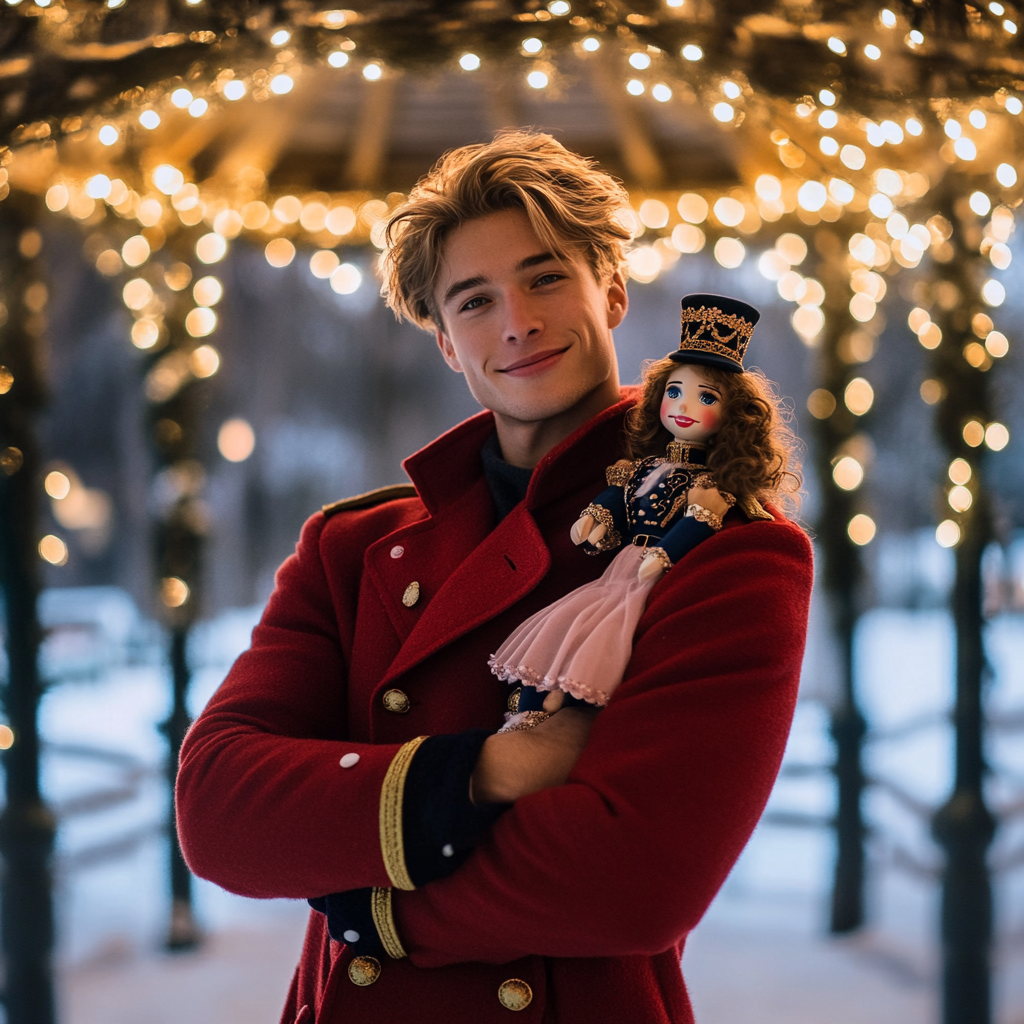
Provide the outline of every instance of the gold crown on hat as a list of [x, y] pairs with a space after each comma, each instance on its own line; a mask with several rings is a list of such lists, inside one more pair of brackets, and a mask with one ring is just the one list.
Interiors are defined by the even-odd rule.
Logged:
[[710, 365], [737, 372], [743, 371], [743, 359], [760, 315], [756, 309], [745, 302], [725, 296], [699, 294], [687, 296], [682, 300], [680, 345], [678, 350], [669, 356], [675, 361]]

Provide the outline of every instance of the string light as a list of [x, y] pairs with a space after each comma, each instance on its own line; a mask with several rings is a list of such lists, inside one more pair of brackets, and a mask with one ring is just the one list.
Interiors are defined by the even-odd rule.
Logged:
[[460, 57], [459, 62], [460, 67], [466, 71], [473, 71], [478, 69], [481, 64], [480, 58], [475, 53], [465, 53]]

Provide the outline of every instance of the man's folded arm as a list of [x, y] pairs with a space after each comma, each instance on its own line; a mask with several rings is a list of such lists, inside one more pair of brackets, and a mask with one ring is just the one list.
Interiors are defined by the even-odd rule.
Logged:
[[[504, 806], [475, 807], [468, 799], [469, 779], [488, 730], [415, 739], [405, 744], [368, 744], [341, 740], [345, 730], [346, 639], [337, 634], [336, 596], [329, 591], [319, 551], [323, 517], [308, 522], [295, 554], [281, 567], [273, 594], [248, 651], [240, 657], [186, 738], [178, 776], [177, 803], [182, 848], [193, 871], [230, 890], [253, 897], [317, 897], [360, 890], [359, 912], [369, 911], [373, 889], [410, 888], [454, 872]], [[331, 902], [337, 922], [351, 915], [357, 896]]]
[[653, 590], [624, 683], [594, 723], [587, 746], [566, 784], [518, 800], [456, 874], [412, 892], [394, 892], [392, 909], [397, 935], [415, 964], [428, 967], [466, 961], [504, 962], [527, 955], [602, 956], [656, 953], [670, 947], [698, 922], [752, 832], [772, 788], [786, 743], [799, 678], [811, 581], [810, 547], [806, 537], [793, 526], [754, 523], [726, 531], [687, 557], [688, 564]]

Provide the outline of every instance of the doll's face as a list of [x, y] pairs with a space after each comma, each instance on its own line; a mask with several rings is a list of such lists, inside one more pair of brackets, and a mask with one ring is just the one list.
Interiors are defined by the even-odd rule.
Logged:
[[722, 416], [722, 392], [719, 384], [713, 383], [702, 367], [692, 364], [683, 364], [669, 374], [662, 399], [660, 414], [661, 422], [676, 439], [705, 443], [720, 427]]

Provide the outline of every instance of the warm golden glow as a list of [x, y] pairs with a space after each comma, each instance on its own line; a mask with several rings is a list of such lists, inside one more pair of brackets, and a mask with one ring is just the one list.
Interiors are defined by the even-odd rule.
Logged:
[[971, 420], [964, 426], [962, 434], [965, 442], [971, 447], [978, 447], [984, 442], [985, 434], [984, 426], [976, 420]]
[[824, 327], [825, 318], [819, 307], [814, 305], [802, 305], [791, 315], [791, 324], [798, 335], [805, 344], [810, 346], [816, 343], [820, 334]]
[[161, 600], [167, 608], [179, 608], [189, 600], [190, 590], [187, 584], [178, 577], [170, 576], [162, 580], [160, 592]]
[[9, 368], [5, 366], [0, 366], [0, 395], [8, 393], [11, 389], [15, 379], [13, 374]]
[[944, 397], [944, 389], [941, 383], [934, 379], [925, 379], [920, 386], [920, 394], [922, 399], [926, 404], [933, 405], [939, 402]]
[[223, 423], [218, 432], [217, 445], [222, 456], [227, 460], [233, 462], [242, 462], [249, 458], [255, 448], [255, 435], [253, 429], [246, 420], [239, 418], [233, 418]]
[[972, 470], [970, 464], [965, 460], [961, 458], [957, 458], [952, 461], [948, 469], [948, 475], [951, 482], [957, 485], [965, 485], [970, 481], [972, 474]]
[[315, 252], [310, 259], [310, 270], [314, 277], [324, 280], [328, 279], [340, 263], [339, 256], [332, 250], [327, 249]]
[[641, 203], [638, 213], [641, 221], [648, 228], [657, 229], [665, 227], [669, 219], [669, 209], [661, 200], [647, 199]]
[[59, 566], [65, 565], [68, 560], [68, 549], [66, 543], [59, 537], [49, 533], [41, 539], [38, 546], [38, 552], [43, 559], [52, 565]]
[[61, 500], [67, 497], [71, 490], [71, 481], [65, 473], [58, 470], [53, 470], [47, 474], [44, 480], [44, 488], [47, 494], [52, 498], [56, 500]]
[[342, 263], [332, 274], [330, 278], [331, 287], [337, 294], [346, 295], [354, 293], [361, 286], [362, 275], [358, 268], [349, 263]]
[[1009, 342], [1005, 335], [998, 331], [992, 330], [987, 335], [985, 339], [985, 347], [990, 356], [994, 358], [1002, 358], [1008, 353], [1009, 347]]
[[198, 258], [201, 262], [208, 264], [217, 262], [225, 256], [228, 248], [227, 242], [223, 236], [213, 231], [200, 237], [196, 244], [195, 251]]
[[948, 495], [948, 502], [951, 508], [957, 512], [963, 512], [970, 508], [973, 501], [973, 497], [969, 489], [961, 485], [957, 485], [952, 488]]
[[685, 223], [676, 226], [673, 230], [671, 237], [671, 243], [680, 253], [691, 254], [701, 251], [705, 245], [706, 237], [703, 231], [693, 224]]
[[355, 228], [357, 220], [355, 212], [351, 207], [342, 204], [334, 206], [329, 209], [325, 219], [325, 226], [328, 231], [337, 236], [342, 236], [348, 234]]
[[202, 379], [210, 377], [216, 373], [220, 365], [220, 355], [213, 346], [207, 344], [197, 347], [189, 356], [189, 367], [195, 377]]
[[265, 257], [270, 266], [277, 268], [282, 268], [289, 265], [294, 258], [296, 250], [294, 245], [288, 238], [275, 238], [268, 243], [265, 249]]
[[1010, 435], [1006, 426], [1001, 423], [993, 422], [986, 427], [985, 432], [985, 445], [994, 451], [999, 451], [1006, 447], [1010, 439]]
[[127, 282], [122, 291], [122, 297], [125, 304], [129, 309], [138, 310], [145, 308], [154, 297], [153, 289], [144, 278], [136, 278]]
[[12, 729], [6, 724], [0, 724], [0, 750], [8, 750], [13, 746], [15, 737]]
[[850, 521], [847, 528], [849, 539], [859, 546], [864, 546], [872, 541], [876, 533], [877, 528], [873, 519], [865, 514], [857, 514]]
[[960, 527], [955, 521], [946, 519], [937, 526], [935, 533], [935, 537], [938, 544], [945, 548], [952, 548], [960, 541], [961, 535]]
[[864, 470], [860, 462], [852, 456], [847, 455], [839, 459], [833, 467], [833, 479], [837, 486], [844, 490], [851, 491], [859, 487], [864, 479]]
[[722, 237], [716, 243], [714, 249], [714, 257], [719, 264], [728, 269], [733, 269], [741, 265], [745, 258], [746, 250], [743, 244], [739, 239], [730, 237]]
[[142, 235], [135, 235], [128, 239], [122, 247], [121, 256], [124, 263], [131, 267], [140, 266], [148, 260], [151, 251], [149, 241]]
[[217, 328], [217, 314], [211, 309], [200, 306], [190, 310], [185, 319], [185, 330], [193, 337], [204, 337], [209, 335]]
[[866, 414], [873, 405], [874, 395], [872, 386], [865, 378], [857, 377], [850, 381], [844, 392], [844, 401], [847, 407], [853, 414], [858, 416]]
[[837, 404], [834, 395], [826, 389], [819, 388], [812, 391], [807, 400], [807, 407], [812, 416], [818, 419], [827, 419], [834, 411]]
[[197, 281], [193, 289], [193, 297], [197, 305], [211, 307], [217, 304], [223, 296], [223, 285], [216, 276], [206, 276]]
[[178, 262], [171, 265], [164, 274], [164, 278], [165, 282], [170, 289], [174, 291], [180, 291], [187, 287], [192, 278], [192, 271], [188, 264], [182, 262]]
[[150, 318], [142, 318], [134, 322], [131, 332], [131, 340], [136, 347], [143, 350], [149, 349], [156, 345], [160, 336], [160, 328], [158, 323]]

